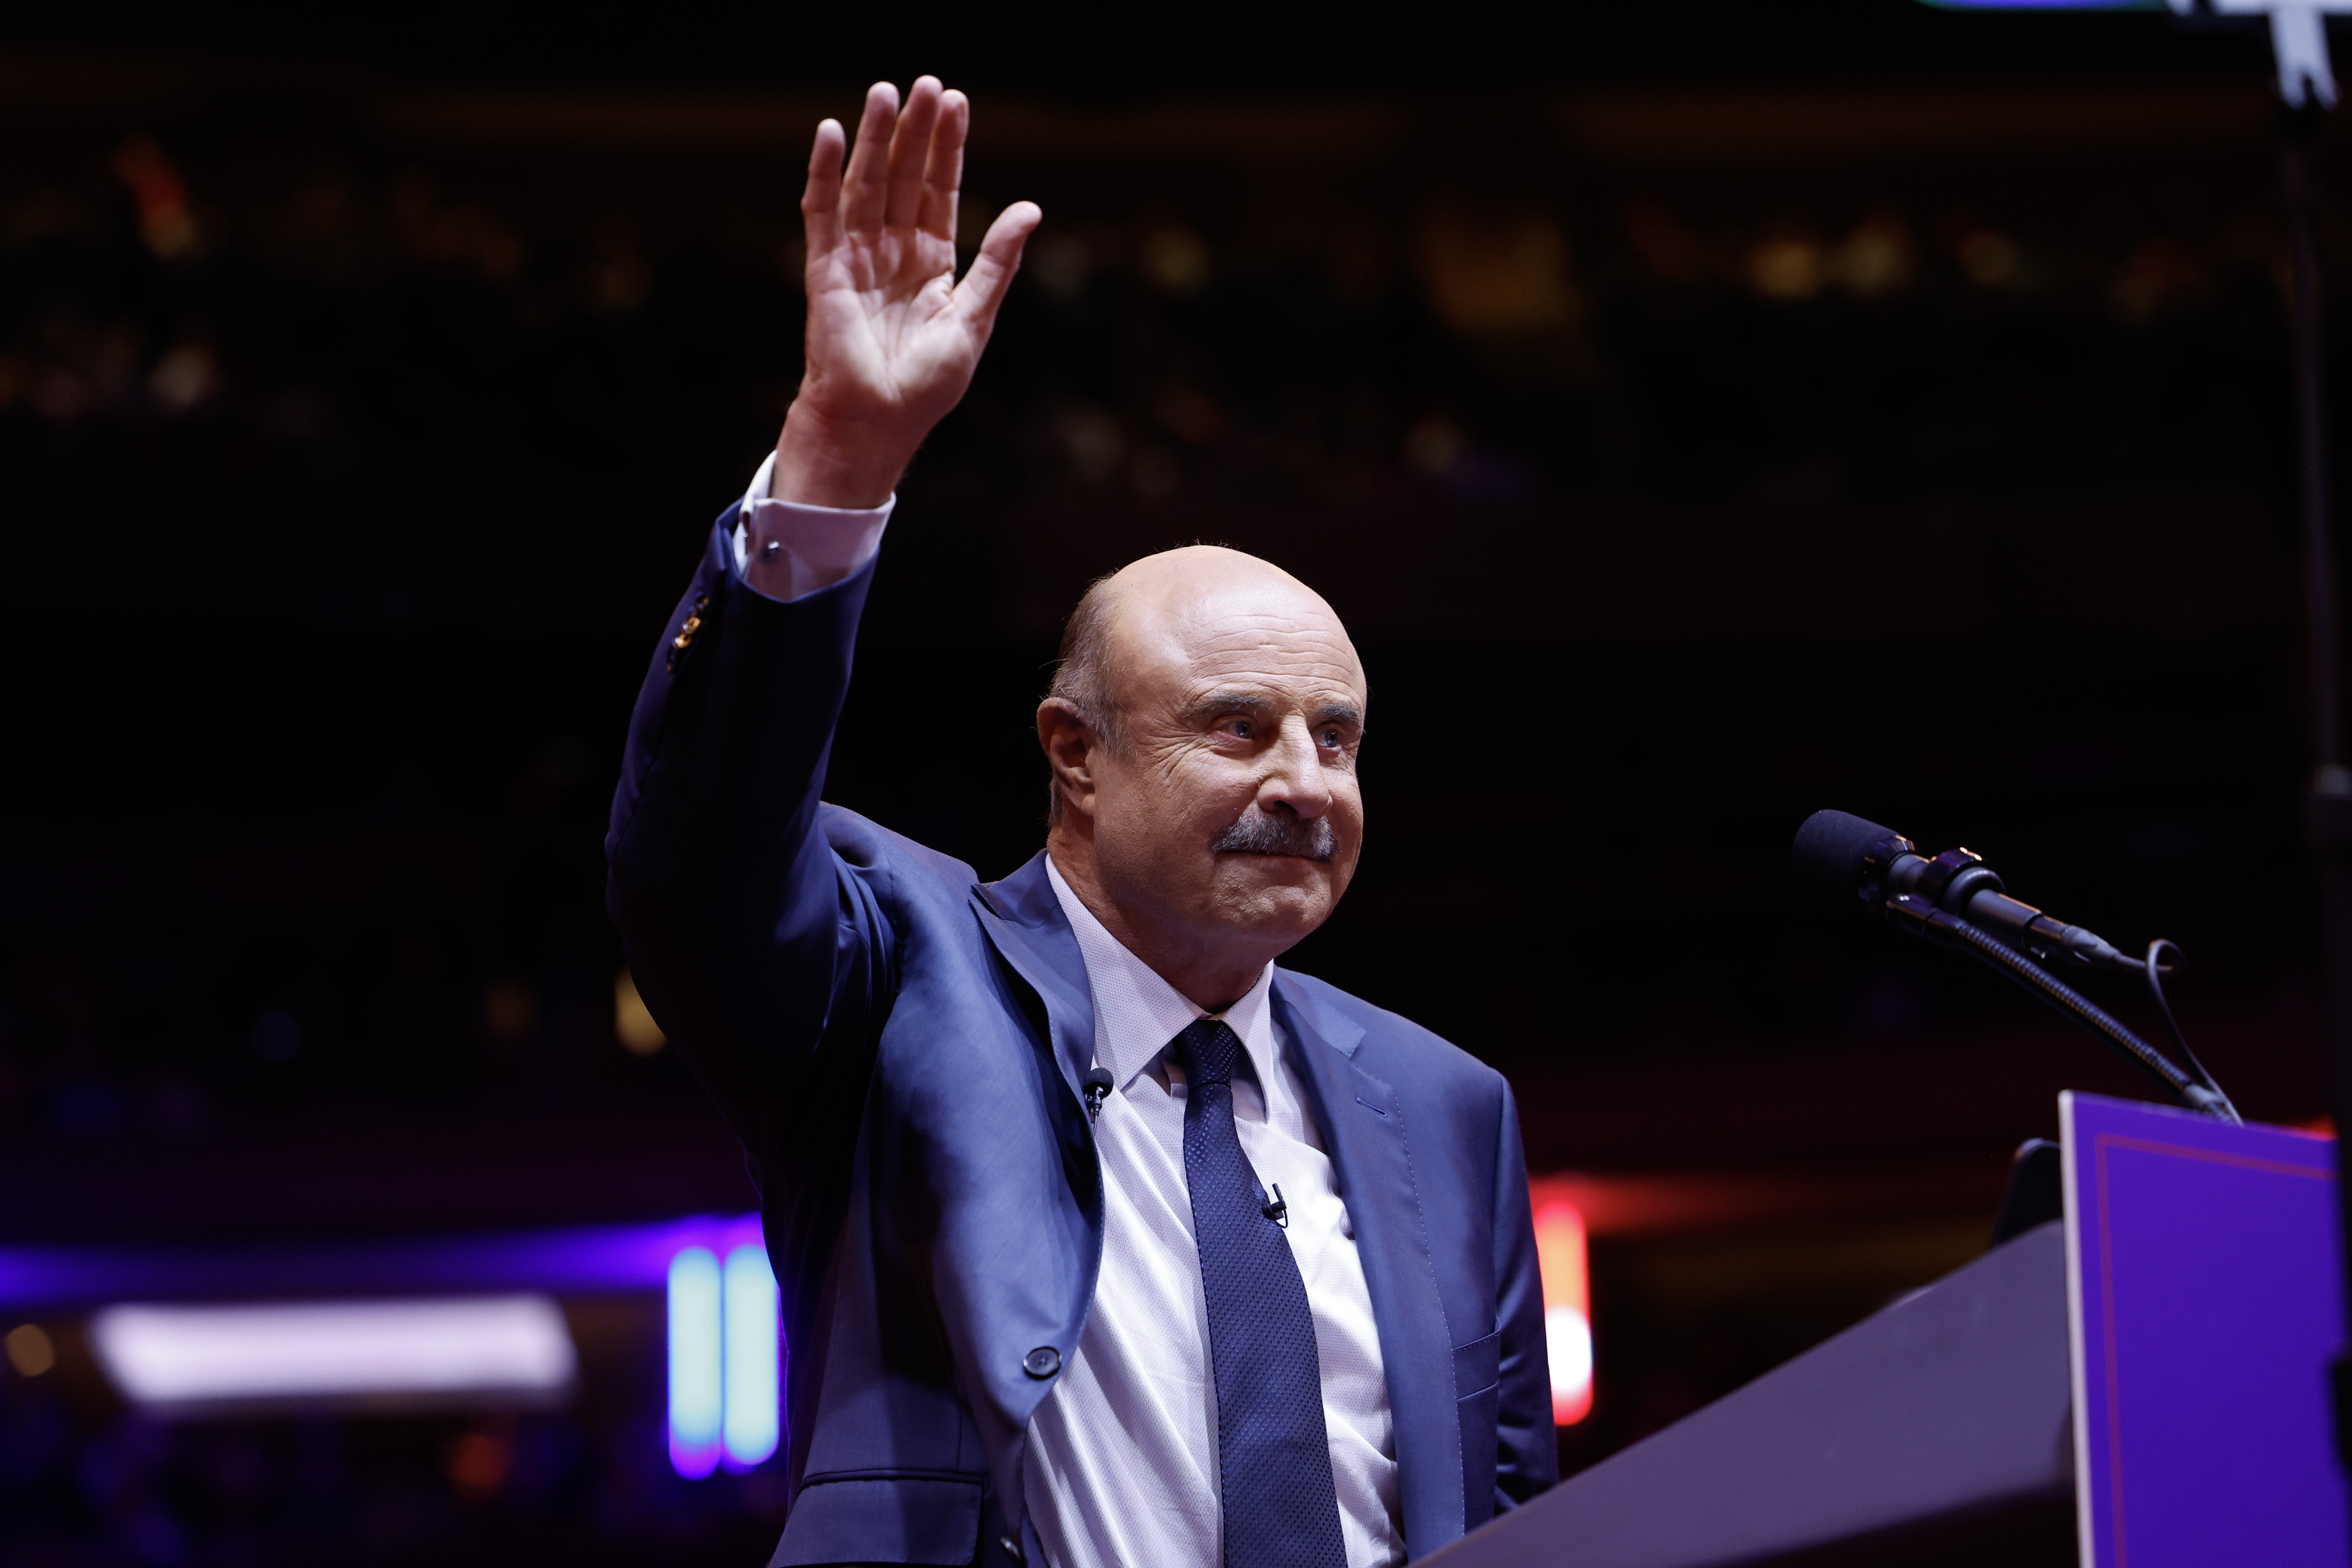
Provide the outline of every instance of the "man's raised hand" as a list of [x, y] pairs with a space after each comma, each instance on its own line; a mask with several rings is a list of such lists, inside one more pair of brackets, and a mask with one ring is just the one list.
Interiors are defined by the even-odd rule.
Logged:
[[997, 216], [961, 283], [954, 277], [957, 208], [970, 101], [927, 75], [914, 82], [902, 111], [895, 88], [885, 82], [870, 88], [845, 172], [843, 127], [829, 118], [818, 127], [802, 204], [808, 245], [806, 359], [803, 382], [779, 438], [771, 493], [777, 499], [824, 506], [866, 508], [882, 504], [927, 433], [961, 399], [977, 366], [1026, 240], [1043, 216], [1032, 202], [1014, 203]]

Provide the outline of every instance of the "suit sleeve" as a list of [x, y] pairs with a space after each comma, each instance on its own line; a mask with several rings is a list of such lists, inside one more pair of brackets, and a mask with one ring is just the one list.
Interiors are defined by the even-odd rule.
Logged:
[[1496, 1170], [1495, 1220], [1496, 1314], [1500, 1336], [1495, 1510], [1497, 1515], [1531, 1500], [1558, 1482], [1557, 1436], [1553, 1424], [1542, 1287], [1533, 1231], [1529, 1193], [1516, 1100], [1505, 1084]]
[[856, 627], [874, 569], [870, 559], [841, 582], [787, 603], [752, 593], [733, 571], [734, 508], [713, 527], [699, 570], [670, 617], [633, 712], [607, 841], [607, 900], [642, 998], [755, 1157], [775, 1148], [784, 1122], [804, 1121], [863, 1091], [869, 1021], [887, 1006], [890, 931], [871, 889], [835, 856], [819, 827], [819, 795], [848, 681]]

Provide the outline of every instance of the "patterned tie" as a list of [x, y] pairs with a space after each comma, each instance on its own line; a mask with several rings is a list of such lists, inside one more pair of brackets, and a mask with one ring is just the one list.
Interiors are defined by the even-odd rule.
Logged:
[[1231, 1079], [1242, 1042], [1223, 1021], [1203, 1017], [1178, 1036], [1172, 1046], [1189, 1085], [1184, 1124], [1184, 1161], [1206, 1301], [1211, 1355], [1216, 1391], [1224, 1568], [1347, 1568], [1323, 1411], [1318, 1348], [1306, 1288], [1283, 1231], [1265, 1212], [1266, 1201], [1237, 1141]]

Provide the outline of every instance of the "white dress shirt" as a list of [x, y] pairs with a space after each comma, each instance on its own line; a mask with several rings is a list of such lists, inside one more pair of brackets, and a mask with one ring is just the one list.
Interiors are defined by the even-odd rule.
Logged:
[[[1077, 1349], [1032, 1418], [1025, 1452], [1023, 1499], [1052, 1568], [1214, 1568], [1223, 1562], [1215, 1392], [1182, 1147], [1186, 1084], [1167, 1047], [1203, 1013], [1107, 931], [1048, 860], [1048, 879], [1076, 937], [1093, 994], [1096, 1059], [1114, 1079], [1095, 1130], [1105, 1189], [1105, 1245], [1093, 1302]], [[1378, 1333], [1350, 1220], [1307, 1100], [1293, 1043], [1279, 1039], [1271, 1005], [1272, 964], [1223, 1016], [1244, 1044], [1232, 1089], [1238, 1142], [1262, 1185], [1280, 1188], [1289, 1221], [1286, 1233], [1306, 1288], [1316, 1332], [1333, 1478], [1349, 1568], [1389, 1568], [1404, 1561], [1395, 1444]], [[733, 542], [737, 571], [753, 590], [776, 600], [801, 597], [844, 579], [874, 557], [895, 500], [873, 510], [840, 510], [770, 500], [771, 456], [748, 490]]]
[[895, 504], [895, 494], [877, 509], [835, 509], [775, 500], [769, 495], [775, 456], [772, 450], [760, 466], [743, 498], [733, 539], [734, 563], [740, 577], [763, 596], [785, 602], [808, 595], [850, 576], [878, 552], [881, 537]]
[[[1096, 1059], [1114, 1079], [1095, 1129], [1105, 1186], [1105, 1240], [1094, 1300], [1076, 1352], [1032, 1419], [1024, 1465], [1024, 1501], [1053, 1568], [1193, 1564], [1207, 1568], [1223, 1563], [1216, 1413], [1204, 1298], [1182, 1155], [1186, 1084], [1167, 1047], [1202, 1013], [1113, 937], [1076, 897], [1049, 859], [1048, 876], [1085, 959], [1095, 1006]], [[1287, 1044], [1278, 1039], [1270, 1003], [1270, 963], [1247, 994], [1222, 1015], [1244, 1047], [1232, 1089], [1240, 1146], [1262, 1185], [1279, 1188], [1290, 1221], [1285, 1233], [1304, 1280], [1316, 1331], [1327, 1431], [1347, 1562], [1357, 1568], [1404, 1561], [1392, 1426], [1378, 1334], [1354, 1236]]]

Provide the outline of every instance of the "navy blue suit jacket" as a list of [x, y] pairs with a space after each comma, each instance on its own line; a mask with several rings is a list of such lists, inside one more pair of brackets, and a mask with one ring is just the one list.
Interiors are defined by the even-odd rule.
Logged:
[[[1093, 1293], [1104, 1231], [1101, 1174], [1078, 1088], [1095, 1041], [1089, 986], [1079, 950], [1037, 858], [1005, 880], [983, 885], [969, 868], [818, 799], [873, 568], [790, 605], [753, 594], [730, 571], [732, 510], [714, 528], [700, 569], [673, 617], [635, 710], [607, 843], [610, 904], [642, 995], [739, 1133], [760, 1193], [788, 1341], [787, 1460], [792, 1501], [776, 1563], [1007, 1562], [1001, 1536], [1034, 1546], [1020, 1498], [1024, 1443], [1031, 1414], [1076, 1351]], [[1277, 969], [1272, 994], [1277, 1026], [1297, 1048], [1309, 1097], [1354, 1224], [1387, 1373], [1408, 1551], [1422, 1557], [1556, 1479], [1540, 1293], [1516, 1108], [1500, 1076], [1419, 1026], [1307, 976]]]

